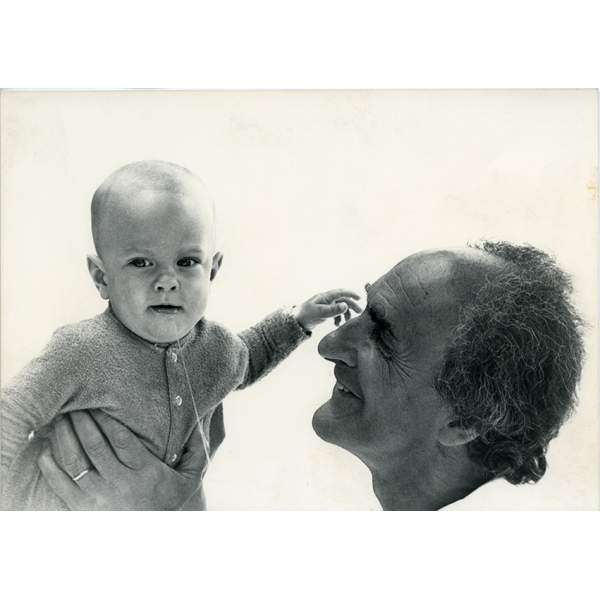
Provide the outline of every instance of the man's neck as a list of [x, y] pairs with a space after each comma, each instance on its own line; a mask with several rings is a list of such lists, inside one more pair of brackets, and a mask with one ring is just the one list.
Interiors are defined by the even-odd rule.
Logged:
[[409, 461], [404, 460], [395, 464], [391, 469], [389, 465], [383, 470], [377, 470], [370, 466], [372, 475], [374, 492], [384, 510], [438, 510], [463, 498], [488, 481], [491, 477], [484, 470], [473, 463], [468, 457], [464, 447], [448, 453], [439, 453], [435, 460], [415, 461], [413, 456]]

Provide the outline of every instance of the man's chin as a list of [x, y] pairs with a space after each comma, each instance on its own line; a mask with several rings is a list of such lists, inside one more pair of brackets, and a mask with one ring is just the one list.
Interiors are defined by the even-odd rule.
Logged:
[[312, 424], [314, 431], [319, 437], [325, 441], [339, 445], [344, 447], [342, 440], [346, 439], [351, 428], [351, 422], [359, 416], [363, 407], [358, 405], [348, 406], [345, 410], [341, 410], [333, 404], [333, 400], [329, 400], [318, 408], [313, 415]]

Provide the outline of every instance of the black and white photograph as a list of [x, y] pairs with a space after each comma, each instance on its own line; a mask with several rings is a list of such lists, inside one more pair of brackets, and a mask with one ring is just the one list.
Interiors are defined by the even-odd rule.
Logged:
[[597, 396], [597, 224], [598, 103], [597, 90], [471, 90], [3, 91], [0, 96], [2, 231], [2, 509], [10, 511], [168, 510], [277, 511], [597, 510], [599, 505], [599, 426]]
[[430, 599], [461, 600], [579, 599], [597, 596], [597, 541], [600, 535], [599, 235], [598, 7], [592, 2], [321, 0], [136, 1], [10, 0], [1, 5], [0, 37], [0, 597], [78, 600], [193, 598], [300, 600]]

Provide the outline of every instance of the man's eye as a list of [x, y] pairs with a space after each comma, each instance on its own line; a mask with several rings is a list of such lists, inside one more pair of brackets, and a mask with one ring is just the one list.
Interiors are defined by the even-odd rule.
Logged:
[[151, 264], [149, 260], [144, 258], [137, 257], [137, 258], [132, 259], [129, 264], [133, 266], [138, 268], [142, 268], [151, 266]]
[[181, 259], [177, 262], [178, 266], [185, 267], [191, 267], [197, 264], [200, 264], [200, 260], [196, 258], [192, 257], [186, 257]]
[[380, 327], [375, 327], [372, 332], [372, 338], [376, 343], [380, 351], [385, 358], [390, 358], [392, 354], [389, 344], [387, 344], [385, 339], [386, 335], [386, 331]]

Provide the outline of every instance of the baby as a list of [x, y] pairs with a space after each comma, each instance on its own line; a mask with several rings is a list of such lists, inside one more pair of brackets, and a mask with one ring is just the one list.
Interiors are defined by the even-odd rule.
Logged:
[[[159, 161], [130, 163], [109, 176], [95, 192], [92, 202], [92, 232], [97, 255], [88, 257], [89, 273], [102, 298], [109, 301], [107, 309], [96, 317], [57, 329], [45, 350], [19, 373], [3, 391], [1, 427], [2, 508], [12, 509], [67, 509], [45, 481], [37, 465], [48, 426], [57, 415], [84, 409], [102, 409], [132, 430], [154, 454], [172, 466], [176, 466], [195, 427], [200, 427], [208, 460], [223, 438], [223, 416], [221, 402], [230, 391], [248, 386], [268, 372], [311, 334], [312, 327], [328, 318], [360, 310], [353, 292], [341, 289], [319, 294], [289, 311], [279, 310], [238, 336], [204, 318], [210, 287], [222, 264], [222, 254], [216, 251], [214, 208], [200, 180], [184, 167]], [[201, 490], [188, 502], [188, 508], [203, 508]], [[86, 477], [85, 470], [73, 479]]]

